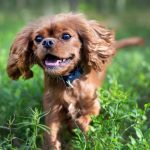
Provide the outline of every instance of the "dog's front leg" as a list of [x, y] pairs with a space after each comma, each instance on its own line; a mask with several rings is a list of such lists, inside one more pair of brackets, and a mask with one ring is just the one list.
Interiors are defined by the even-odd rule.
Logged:
[[59, 135], [59, 131], [61, 127], [62, 118], [61, 114], [62, 116], [61, 110], [61, 106], [55, 105], [50, 108], [50, 112], [46, 115], [45, 120], [47, 126], [48, 126], [50, 130], [50, 134], [46, 133], [45, 135], [44, 144], [44, 150], [61, 150], [61, 144], [59, 140], [58, 133]]
[[79, 126], [82, 131], [86, 133], [89, 129], [89, 125], [91, 121], [91, 116], [96, 116], [98, 115], [100, 111], [100, 107], [99, 100], [96, 98], [92, 103], [88, 103], [91, 105], [86, 104], [86, 106], [83, 111], [83, 114], [78, 118], [76, 120], [77, 125]]

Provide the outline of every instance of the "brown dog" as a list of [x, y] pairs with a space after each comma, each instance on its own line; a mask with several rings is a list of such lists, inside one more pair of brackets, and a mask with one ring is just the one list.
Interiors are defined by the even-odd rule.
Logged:
[[89, 128], [89, 124], [91, 120], [91, 115], [97, 116], [100, 110], [100, 106], [96, 91], [98, 87], [102, 84], [108, 64], [115, 53], [115, 49], [128, 45], [137, 44], [138, 39], [132, 43], [123, 41], [116, 43], [114, 37], [114, 33], [94, 21], [89, 21], [79, 14], [62, 14], [41, 19], [25, 27], [17, 36], [11, 48], [7, 69], [8, 75], [13, 79], [17, 79], [22, 75], [26, 80], [34, 75], [30, 69], [34, 64], [38, 64], [44, 71], [44, 85], [45, 89], [43, 101], [44, 111], [49, 112], [46, 116], [46, 124], [50, 129], [50, 135], [46, 135], [45, 149], [53, 148], [57, 150], [61, 150], [61, 143], [59, 142], [58, 135], [62, 123], [67, 121], [70, 127], [73, 126], [74, 121], [85, 132], [87, 132]]

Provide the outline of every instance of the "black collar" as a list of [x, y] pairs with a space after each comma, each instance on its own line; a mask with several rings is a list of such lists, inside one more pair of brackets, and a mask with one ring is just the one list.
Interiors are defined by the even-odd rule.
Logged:
[[83, 73], [83, 69], [79, 66], [74, 69], [74, 70], [69, 73], [69, 75], [63, 76], [63, 80], [66, 86], [68, 87], [72, 86], [70, 87], [73, 87], [72, 84], [72, 83], [74, 80], [79, 78]]

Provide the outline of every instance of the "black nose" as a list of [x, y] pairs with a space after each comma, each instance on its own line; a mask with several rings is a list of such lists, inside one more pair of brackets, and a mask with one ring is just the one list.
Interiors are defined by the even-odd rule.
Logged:
[[45, 39], [44, 41], [43, 39], [42, 45], [46, 48], [50, 48], [54, 45], [54, 41], [50, 39]]

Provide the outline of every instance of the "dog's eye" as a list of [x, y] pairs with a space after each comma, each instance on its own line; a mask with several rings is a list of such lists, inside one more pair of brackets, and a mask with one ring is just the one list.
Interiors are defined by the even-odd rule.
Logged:
[[43, 37], [41, 35], [37, 35], [35, 38], [35, 41], [39, 43], [43, 40]]
[[65, 33], [62, 35], [62, 39], [65, 40], [69, 40], [71, 37], [71, 35], [67, 33]]

